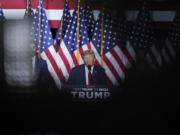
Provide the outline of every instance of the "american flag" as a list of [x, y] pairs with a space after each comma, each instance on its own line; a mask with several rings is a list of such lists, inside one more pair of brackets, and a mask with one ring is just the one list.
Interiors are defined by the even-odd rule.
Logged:
[[150, 13], [146, 2], [143, 2], [143, 5], [139, 12], [135, 23], [132, 29], [131, 35], [130, 37], [130, 41], [133, 47], [134, 46], [136, 48], [141, 49], [145, 49], [149, 48], [154, 45], [155, 41], [153, 29], [152, 24]]
[[118, 15], [114, 16], [113, 20], [114, 18], [114, 23], [116, 30], [118, 34], [118, 41], [121, 45], [125, 47], [126, 42], [128, 39], [130, 34], [131, 26], [130, 24], [126, 19], [124, 15], [119, 15], [117, 12], [116, 14]]
[[141, 9], [140, 10], [138, 15], [134, 26], [131, 33], [130, 40], [129, 40], [132, 46], [137, 49], [144, 49], [146, 52], [147, 50], [146, 59], [148, 63], [150, 63], [151, 66], [154, 67], [158, 68], [162, 66], [162, 58], [160, 53], [157, 48], [156, 43], [156, 41], [154, 35], [155, 35], [154, 32], [152, 21], [150, 13], [148, 6], [148, 3], [144, 1]]
[[[57, 53], [56, 62], [58, 66], [58, 69], [62, 71], [62, 73], [60, 74], [58, 74], [59, 80], [63, 85], [67, 80], [69, 76], [71, 68], [73, 68], [73, 67], [83, 63], [82, 57], [81, 56], [84, 50], [86, 50], [90, 49], [90, 47], [88, 35], [87, 31], [86, 31], [84, 18], [83, 9], [82, 7], [77, 5], [73, 13], [73, 15], [69, 23], [69, 25], [64, 36], [64, 38], [61, 43], [59, 49]], [[78, 15], [78, 10], [78, 6], [79, 8], [79, 13]], [[78, 31], [78, 27], [79, 25], [79, 29]], [[79, 18], [79, 24], [78, 21], [78, 20]], [[79, 15], [79, 17], [78, 19], [78, 16]]]
[[136, 54], [134, 49], [128, 40], [130, 35], [130, 26], [125, 18], [126, 17], [121, 17], [117, 16], [116, 18], [115, 25], [118, 35], [118, 40], [119, 44], [123, 45], [122, 46], [122, 49], [129, 62], [127, 65], [126, 63], [127, 67], [128, 68], [129, 68], [133, 65], [131, 64], [134, 64], [136, 60]]
[[34, 16], [34, 12], [32, 7], [31, 2], [30, 0], [27, 0], [27, 5], [25, 13], [25, 17], [31, 16], [32, 18]]
[[133, 47], [130, 43], [128, 39], [126, 42], [126, 43], [124, 51], [125, 54], [131, 64], [130, 67], [136, 62], [136, 53]]
[[168, 35], [165, 41], [165, 43], [161, 50], [162, 56], [163, 59], [166, 64], [173, 63], [173, 62], [176, 58], [176, 53], [177, 53], [175, 49], [177, 49], [177, 45], [179, 45], [180, 43], [180, 13], [177, 11], [173, 21], [171, 25], [170, 29], [168, 33]]
[[168, 38], [173, 46], [176, 46], [180, 44], [180, 11], [176, 11], [176, 14], [171, 26], [170, 30], [168, 34]]
[[71, 15], [69, 10], [68, 1], [66, 0], [64, 4], [63, 17], [62, 15], [61, 21], [57, 30], [56, 37], [56, 41], [57, 45], [60, 45], [60, 43], [64, 37], [65, 33], [69, 23], [70, 19], [71, 19]]
[[4, 16], [2, 7], [1, 6], [1, 2], [0, 4], [0, 20], [4, 20], [6, 18]]
[[122, 58], [125, 57], [121, 49], [121, 45], [120, 47], [118, 44], [117, 34], [113, 27], [113, 22], [109, 11], [105, 10], [103, 13], [103, 11], [101, 12], [96, 24], [91, 42], [91, 46], [92, 50], [94, 50], [96, 58], [96, 63], [103, 66], [105, 70], [108, 83], [112, 85], [118, 85], [125, 79], [125, 75], [126, 65], [124, 65]]
[[[40, 52], [40, 54], [41, 58], [46, 61], [48, 68], [48, 70], [55, 82], [58, 83], [58, 77], [57, 75], [60, 71], [56, 69], [55, 61], [56, 53], [55, 48], [53, 44], [53, 40], [52, 36], [46, 15], [44, 7], [42, 1], [38, 0], [38, 6], [35, 13], [33, 23], [32, 29], [34, 30], [34, 39], [36, 47], [37, 57]], [[61, 85], [56, 86], [59, 87], [61, 87]], [[40, 5], [39, 3], [40, 1]]]
[[153, 69], [157, 70], [161, 68], [163, 64], [162, 59], [161, 53], [160, 52], [156, 47], [154, 44], [153, 46], [151, 46], [148, 50], [147, 54], [146, 55], [146, 59], [149, 64], [150, 64]]
[[87, 30], [88, 34], [91, 40], [93, 32], [95, 25], [95, 21], [93, 12], [91, 6], [87, 4], [84, 11], [85, 22], [86, 26], [85, 26]]
[[176, 59], [176, 55], [175, 46], [173, 46], [171, 42], [170, 42], [168, 38], [166, 38], [165, 43], [161, 50], [161, 54], [163, 59], [163, 62], [166, 64], [173, 64], [174, 60]]

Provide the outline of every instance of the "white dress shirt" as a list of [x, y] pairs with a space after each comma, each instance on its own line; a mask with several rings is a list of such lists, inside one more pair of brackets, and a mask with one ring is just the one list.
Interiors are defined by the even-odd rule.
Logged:
[[[88, 75], [89, 71], [87, 66], [85, 66], [85, 75], [86, 81], [86, 85], [88, 85]], [[91, 74], [93, 74], [93, 72], [94, 64], [91, 68]]]

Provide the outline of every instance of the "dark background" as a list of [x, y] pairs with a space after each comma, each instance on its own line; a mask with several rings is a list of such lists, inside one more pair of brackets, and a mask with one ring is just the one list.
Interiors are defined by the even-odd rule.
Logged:
[[[178, 81], [179, 67], [178, 65], [179, 61], [177, 61], [172, 65], [163, 69], [157, 74], [149, 75], [148, 73], [137, 80], [130, 80], [120, 88], [116, 88], [115, 93], [113, 90], [113, 97], [109, 100], [101, 102], [82, 102], [70, 100], [58, 91], [55, 89], [50, 93], [47, 92], [46, 88], [33, 87], [28, 89], [37, 89], [38, 93], [9, 93], [8, 89], [26, 89], [28, 88], [11, 87], [7, 85], [4, 79], [3, 58], [3, 46], [0, 46], [1, 56], [0, 99], [0, 119], [1, 127], [0, 134], [7, 134], [11, 133], [16, 134], [60, 134], [64, 135], [69, 134], [75, 135], [94, 134], [148, 134], [178, 134], [179, 123], [179, 85]], [[106, 0], [109, 2], [109, 6], [117, 10], [124, 8], [136, 8], [138, 3], [137, 1], [131, 1], [127, 0], [118, 5], [116, 1], [112, 1]], [[177, 9], [177, 2], [173, 1], [167, 1], [171, 4], [173, 9]], [[1, 45], [3, 39], [1, 34], [0, 39]], [[159, 34], [162, 39], [164, 35]], [[54, 33], [55, 33], [56, 29], [53, 29]], [[163, 31], [168, 32], [164, 29]]]
[[[1, 85], [1, 95], [0, 97], [1, 107], [0, 111], [1, 115], [1, 133], [30, 134], [48, 134], [81, 135], [88, 134], [86, 135], [95, 134], [132, 134], [136, 133], [140, 134], [155, 133], [168, 135], [169, 134], [178, 134], [179, 124], [179, 89], [178, 78], [179, 68], [175, 67], [164, 70], [158, 75], [152, 77], [145, 76], [133, 81], [126, 81], [127, 86], [122, 86], [112, 91], [113, 95], [111, 99], [102, 101], [91, 101], [87, 102], [79, 101], [74, 101], [56, 90], [56, 92], [47, 93], [45, 89], [39, 88], [35, 90], [42, 92], [32, 93], [8, 93], [7, 90], [11, 89]], [[21, 88], [12, 88], [15, 89], [23, 89]]]

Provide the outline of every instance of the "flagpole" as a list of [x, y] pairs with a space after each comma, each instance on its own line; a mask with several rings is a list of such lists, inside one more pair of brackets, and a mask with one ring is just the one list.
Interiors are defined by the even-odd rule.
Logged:
[[27, 16], [29, 16], [29, 0], [27, 0]]
[[39, 23], [38, 21], [39, 27], [39, 36], [38, 40], [39, 38], [38, 45], [38, 58], [40, 58], [40, 50], [41, 38], [40, 40], [41, 36], [40, 38], [41, 30], [41, 0], [39, 0]]
[[62, 41], [62, 31], [63, 19], [63, 15], [61, 19], [61, 20], [60, 33], [60, 45]]
[[100, 52], [101, 58], [101, 65], [103, 66], [104, 65], [103, 58], [103, 31], [104, 17], [104, 9], [102, 9], [101, 22], [101, 48]]
[[79, 63], [79, 6], [80, 0], [78, 0], [78, 10], [77, 23], [77, 49], [76, 58]]

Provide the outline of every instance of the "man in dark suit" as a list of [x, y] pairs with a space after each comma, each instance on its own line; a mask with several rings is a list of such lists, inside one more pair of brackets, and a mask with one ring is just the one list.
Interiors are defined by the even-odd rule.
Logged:
[[70, 76], [69, 76], [67, 84], [74, 85], [106, 85], [106, 83], [105, 70], [100, 66], [94, 64], [95, 60], [95, 56], [93, 51], [91, 50], [85, 50], [82, 57], [83, 58], [84, 64], [78, 66], [73, 68], [71, 71]]

